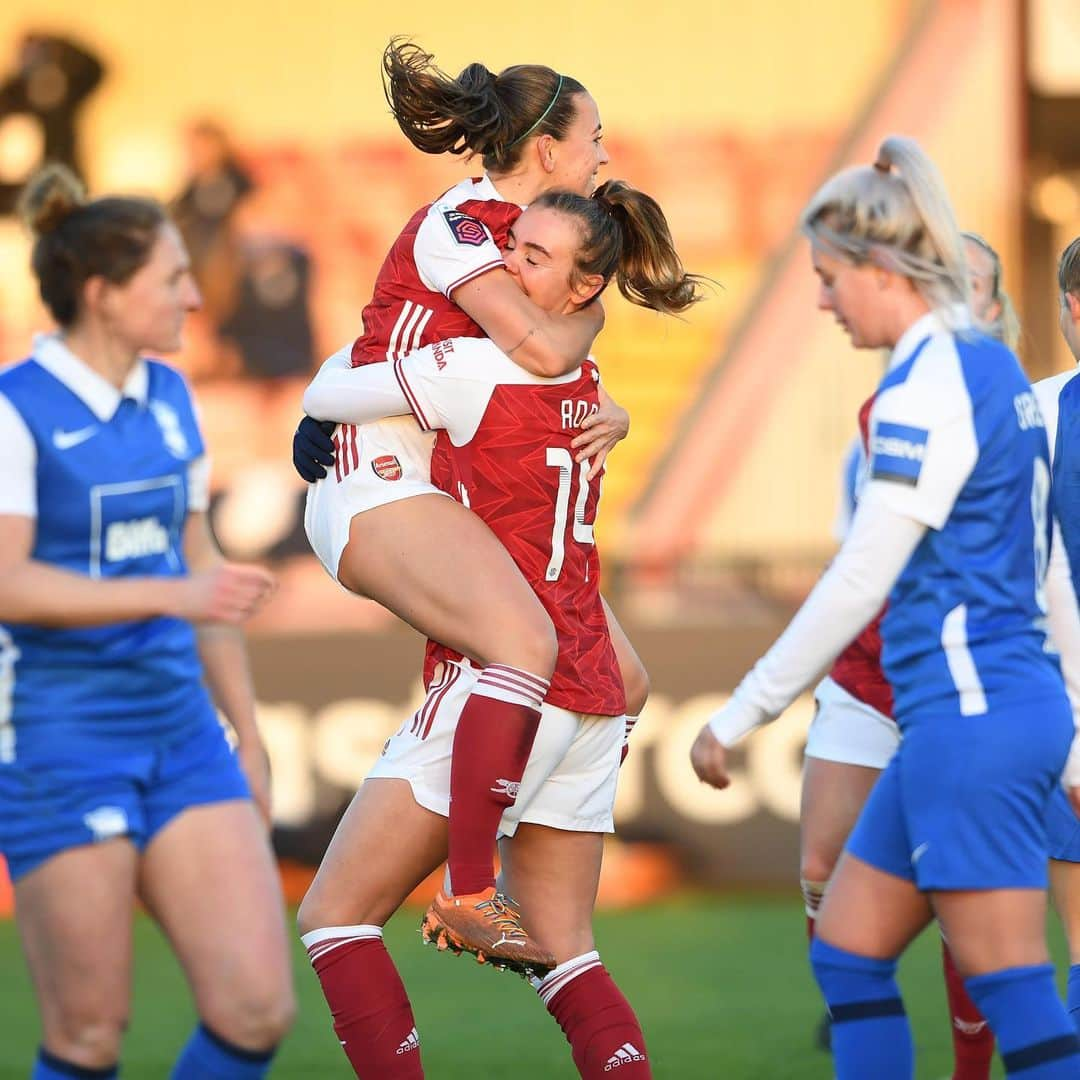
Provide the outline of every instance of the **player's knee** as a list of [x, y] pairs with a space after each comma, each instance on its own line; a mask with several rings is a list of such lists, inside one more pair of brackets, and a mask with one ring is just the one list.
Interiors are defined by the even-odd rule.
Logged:
[[105, 1068], [119, 1060], [122, 1039], [128, 1023], [128, 1011], [106, 1000], [60, 1011], [55, 1025], [50, 1025], [45, 1034], [45, 1047], [63, 1060], [89, 1068]]
[[245, 986], [231, 988], [230, 992], [200, 1005], [200, 1017], [205, 1025], [222, 1038], [243, 1049], [257, 1052], [271, 1049], [283, 1039], [294, 1022], [297, 1009], [295, 995], [290, 981], [286, 980], [278, 985], [269, 985], [257, 979], [250, 979]]
[[823, 888], [830, 878], [836, 866], [836, 860], [828, 853], [812, 849], [802, 852], [800, 860], [800, 878], [803, 883], [820, 883]]
[[554, 670], [558, 655], [558, 639], [554, 626], [542, 608], [535, 613], [522, 618], [516, 626], [500, 633], [487, 657], [487, 662], [505, 664], [518, 668], [544, 679], [550, 678]]

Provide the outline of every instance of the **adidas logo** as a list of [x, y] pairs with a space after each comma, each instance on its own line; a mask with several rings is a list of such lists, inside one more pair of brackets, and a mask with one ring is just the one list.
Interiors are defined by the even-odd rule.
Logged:
[[401, 1055], [419, 1048], [420, 1042], [416, 1028], [414, 1026], [409, 1034], [400, 1044], [396, 1051], [396, 1055]]
[[957, 1016], [953, 1016], [953, 1023], [956, 1030], [965, 1035], [976, 1035], [987, 1026], [987, 1020], [972, 1022], [966, 1021]]
[[646, 1055], [628, 1042], [622, 1045], [607, 1061], [604, 1066], [604, 1071], [609, 1072], [633, 1062], [646, 1061]]

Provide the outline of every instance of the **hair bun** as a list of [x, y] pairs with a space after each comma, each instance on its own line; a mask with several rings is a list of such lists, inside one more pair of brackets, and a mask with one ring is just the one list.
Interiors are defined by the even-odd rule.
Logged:
[[55, 230], [69, 214], [86, 202], [85, 188], [82, 183], [68, 167], [58, 164], [52, 164], [43, 168], [29, 180], [20, 197], [18, 207], [19, 214], [35, 235], [39, 236]]

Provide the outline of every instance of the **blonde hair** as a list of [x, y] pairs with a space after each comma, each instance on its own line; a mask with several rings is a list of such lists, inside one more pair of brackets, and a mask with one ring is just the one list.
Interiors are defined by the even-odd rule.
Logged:
[[958, 225], [943, 182], [935, 165], [913, 139], [892, 135], [882, 142], [874, 165], [849, 168], [834, 175], [814, 195], [801, 216], [800, 228], [812, 241], [855, 265], [871, 264], [906, 277], [931, 308], [951, 327], [959, 324], [953, 307], [969, 302], [969, 280]]
[[1011, 350], [1016, 352], [1020, 341], [1021, 333], [1021, 325], [1014, 305], [1009, 295], [1002, 286], [1002, 264], [997, 252], [987, 240], [977, 233], [965, 230], [961, 235], [962, 239], [971, 242], [987, 255], [991, 261], [992, 277], [990, 294], [992, 301], [997, 303], [999, 310], [997, 318], [991, 321], [983, 323], [983, 329], [991, 336], [1002, 342]]

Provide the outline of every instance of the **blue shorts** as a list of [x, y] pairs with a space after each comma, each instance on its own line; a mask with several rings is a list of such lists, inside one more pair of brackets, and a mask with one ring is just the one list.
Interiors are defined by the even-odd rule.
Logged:
[[168, 822], [191, 806], [250, 797], [247, 783], [217, 718], [212, 713], [174, 738], [151, 741], [81, 738], [49, 747], [39, 746], [20, 752], [14, 762], [0, 765], [0, 852], [6, 859], [12, 880], [18, 879], [54, 855], [74, 847], [125, 835], [141, 851]]
[[848, 841], [847, 851], [875, 867], [914, 883], [922, 891], [1047, 887], [1047, 811], [1052, 792], [1060, 787], [1060, 776], [1074, 733], [1070, 705], [1064, 695], [967, 718], [954, 714], [921, 718], [904, 726], [900, 748], [877, 782]]
[[1063, 787], [1059, 783], [1055, 787], [1047, 807], [1046, 823], [1049, 855], [1051, 859], [1068, 862], [1080, 863], [1080, 821]]

